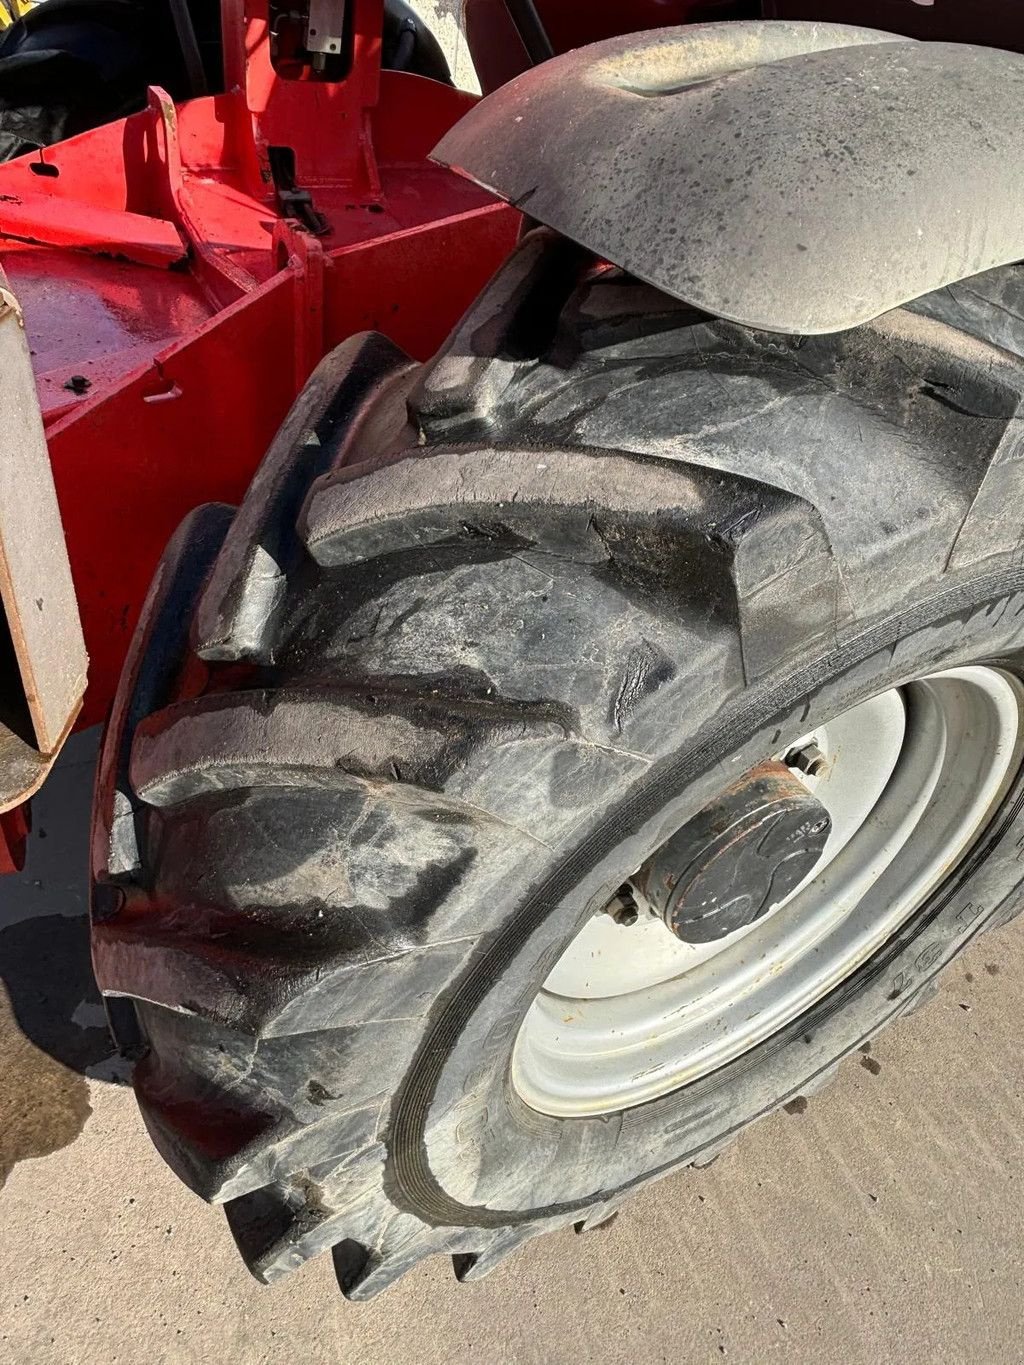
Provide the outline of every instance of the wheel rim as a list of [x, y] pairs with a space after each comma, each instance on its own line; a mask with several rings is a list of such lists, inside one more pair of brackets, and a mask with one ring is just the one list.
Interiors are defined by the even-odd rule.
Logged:
[[555, 1117], [587, 1117], [635, 1107], [707, 1075], [762, 1042], [813, 1005], [878, 951], [963, 859], [993, 816], [1024, 758], [1024, 687], [1003, 669], [973, 666], [937, 672], [872, 698], [781, 748], [778, 758], [816, 743], [823, 756], [819, 772], [798, 777], [830, 814], [832, 829], [820, 857], [801, 884], [760, 919], [711, 943], [684, 944], [647, 905], [628, 927], [602, 912], [590, 919], [562, 954], [527, 1012], [512, 1052], [512, 1083], [528, 1106]]

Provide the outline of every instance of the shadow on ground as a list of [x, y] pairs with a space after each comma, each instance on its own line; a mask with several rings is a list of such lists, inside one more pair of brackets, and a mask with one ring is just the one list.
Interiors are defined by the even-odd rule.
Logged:
[[86, 878], [90, 805], [97, 733], [93, 730], [73, 737], [33, 806], [33, 825], [24, 872], [0, 880], [0, 1185], [18, 1160], [47, 1154], [74, 1140], [90, 1114], [86, 1077], [115, 1080], [117, 1073], [101, 1000], [93, 978], [89, 954]]

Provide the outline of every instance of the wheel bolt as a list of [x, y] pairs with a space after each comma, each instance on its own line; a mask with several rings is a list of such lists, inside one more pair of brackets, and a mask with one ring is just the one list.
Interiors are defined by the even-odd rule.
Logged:
[[623, 885], [606, 907], [606, 911], [612, 918], [616, 924], [626, 927], [634, 925], [638, 921], [640, 912], [632, 891], [628, 885]]
[[829, 765], [826, 756], [817, 744], [813, 740], [788, 752], [783, 760], [786, 766], [807, 776], [816, 777], [823, 775]]

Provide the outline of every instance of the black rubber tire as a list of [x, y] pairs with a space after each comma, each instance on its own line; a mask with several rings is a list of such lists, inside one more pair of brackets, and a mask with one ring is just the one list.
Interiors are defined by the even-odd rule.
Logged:
[[791, 735], [916, 674], [976, 660], [1024, 670], [1024, 581], [1020, 543], [1023, 272], [1003, 269], [843, 335], [805, 339], [759, 334], [694, 313], [541, 230], [527, 237], [430, 365], [419, 368], [378, 335], [353, 338], [324, 361], [295, 405], [240, 509], [200, 508], [177, 533], [155, 581], [104, 743], [95, 831], [94, 963], [122, 1041], [139, 1056], [134, 1085], [152, 1137], [172, 1167], [205, 1198], [222, 1201], [247, 1264], [268, 1281], [331, 1246], [345, 1293], [368, 1298], [428, 1253], [448, 1252], [471, 1279], [540, 1230], [605, 1218], [632, 1189], [683, 1164], [703, 1164], [745, 1124], [821, 1084], [849, 1052], [920, 1000], [939, 969], [975, 935], [1018, 910], [1024, 791], [1018, 782], [980, 843], [876, 956], [812, 1010], [735, 1063], [662, 1099], [600, 1120], [552, 1120], [525, 1107], [507, 1081], [511, 1047], [526, 1006], [572, 933], [663, 838], [721, 788], [722, 761], [742, 772]]
[[407, 71], [449, 85], [453, 83], [449, 66], [442, 47], [431, 30], [404, 0], [385, 0], [383, 24], [381, 61], [384, 69]]

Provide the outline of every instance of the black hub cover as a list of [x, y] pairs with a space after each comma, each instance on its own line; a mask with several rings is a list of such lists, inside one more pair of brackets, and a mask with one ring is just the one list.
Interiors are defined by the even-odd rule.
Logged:
[[700, 812], [661, 846], [636, 879], [639, 887], [678, 937], [690, 943], [706, 943], [720, 938], [760, 918], [799, 884], [821, 855], [832, 825], [827, 810], [781, 762], [767, 762], [750, 771], [741, 781]]

